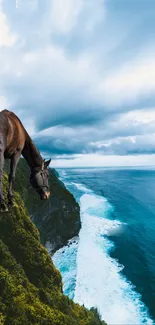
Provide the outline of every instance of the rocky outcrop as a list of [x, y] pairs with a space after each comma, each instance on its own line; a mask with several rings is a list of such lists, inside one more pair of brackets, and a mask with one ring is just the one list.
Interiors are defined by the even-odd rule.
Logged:
[[[80, 209], [78, 204], [75, 200], [72, 194], [66, 189], [64, 184], [58, 179], [58, 173], [54, 169], [50, 169], [50, 173], [49, 182], [51, 190], [51, 198], [47, 201], [41, 201], [38, 195], [35, 190], [31, 188], [29, 181], [29, 177], [30, 173], [29, 168], [26, 163], [24, 159], [21, 159], [17, 168], [15, 187], [16, 191], [21, 194], [20, 195], [24, 202], [30, 216], [33, 221], [39, 230], [42, 244], [49, 247], [52, 253], [59, 248], [66, 244], [67, 241], [78, 234], [81, 226], [80, 219]], [[8, 173], [8, 164], [5, 169]]]

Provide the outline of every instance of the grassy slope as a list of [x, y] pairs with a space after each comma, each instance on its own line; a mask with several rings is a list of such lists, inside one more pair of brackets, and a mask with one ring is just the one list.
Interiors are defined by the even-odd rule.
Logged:
[[[72, 194], [67, 190], [62, 182], [57, 177], [55, 172], [51, 170], [50, 173], [49, 182], [51, 191], [51, 195], [49, 201], [41, 201], [37, 193], [30, 186], [29, 180], [30, 172], [29, 168], [27, 164], [24, 159], [20, 159], [17, 169], [15, 184], [15, 188], [22, 198], [24, 202], [30, 216], [40, 232], [41, 241], [44, 246], [47, 241], [51, 242], [54, 251], [65, 244], [69, 239], [79, 234], [80, 226], [81, 226], [80, 219], [80, 211], [78, 203], [75, 200]], [[8, 164], [7, 162], [5, 169], [8, 173]]]
[[[100, 325], [105, 323], [100, 321], [96, 311], [89, 311], [72, 302], [69, 298], [63, 295], [62, 290], [62, 283], [60, 273], [55, 267], [45, 248], [40, 243], [39, 234], [37, 229], [28, 216], [23, 202], [19, 194], [15, 192], [15, 206], [9, 213], [0, 213], [0, 324], [11, 325], [49, 325]], [[6, 194], [7, 177], [5, 174], [4, 183], [5, 192]]]

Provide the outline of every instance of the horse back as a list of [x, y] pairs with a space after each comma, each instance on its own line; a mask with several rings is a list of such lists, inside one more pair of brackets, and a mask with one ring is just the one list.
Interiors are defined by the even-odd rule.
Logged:
[[6, 143], [5, 152], [5, 156], [9, 158], [10, 157], [14, 154], [15, 151], [22, 151], [24, 147], [26, 138], [26, 131], [23, 126], [20, 120], [19, 119], [14, 113], [7, 110], [5, 110], [1, 112], [6, 120], [5, 123], [7, 123], [5, 130], [7, 129], [7, 131], [5, 135], [6, 137]]

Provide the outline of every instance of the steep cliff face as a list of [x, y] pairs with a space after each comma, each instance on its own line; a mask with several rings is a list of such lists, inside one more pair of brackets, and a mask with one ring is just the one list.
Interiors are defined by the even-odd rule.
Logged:
[[[95, 310], [89, 311], [83, 307], [73, 303], [69, 298], [63, 295], [62, 290], [62, 285], [61, 276], [54, 266], [50, 256], [45, 249], [40, 243], [38, 230], [32, 222], [29, 217], [19, 193], [15, 193], [15, 206], [8, 213], [0, 213], [0, 324], [3, 325], [88, 325], [103, 325], [105, 322], [101, 322]], [[6, 196], [7, 178], [5, 174], [4, 179], [5, 196]]]
[[[49, 182], [51, 190], [51, 198], [47, 201], [41, 201], [34, 189], [30, 188], [29, 177], [30, 173], [29, 168], [27, 164], [24, 159], [21, 159], [18, 166], [16, 175], [15, 188], [22, 198], [28, 211], [33, 221], [39, 230], [40, 231], [41, 241], [43, 245], [50, 244], [51, 252], [53, 252], [57, 249], [61, 247], [70, 239], [78, 234], [81, 226], [80, 221], [80, 211], [78, 203], [75, 200], [72, 194], [67, 190], [62, 182], [58, 179], [56, 171], [51, 169], [50, 172]], [[8, 163], [6, 166], [6, 170], [8, 173]]]

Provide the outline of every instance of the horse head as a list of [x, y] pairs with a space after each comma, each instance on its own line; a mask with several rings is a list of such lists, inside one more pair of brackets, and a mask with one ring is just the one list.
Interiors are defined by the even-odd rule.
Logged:
[[48, 181], [49, 177], [49, 172], [47, 168], [49, 165], [51, 161], [51, 159], [47, 161], [43, 160], [42, 165], [41, 167], [37, 168], [31, 172], [30, 178], [30, 182], [32, 186], [40, 196], [41, 200], [47, 200], [50, 196], [50, 189]]

